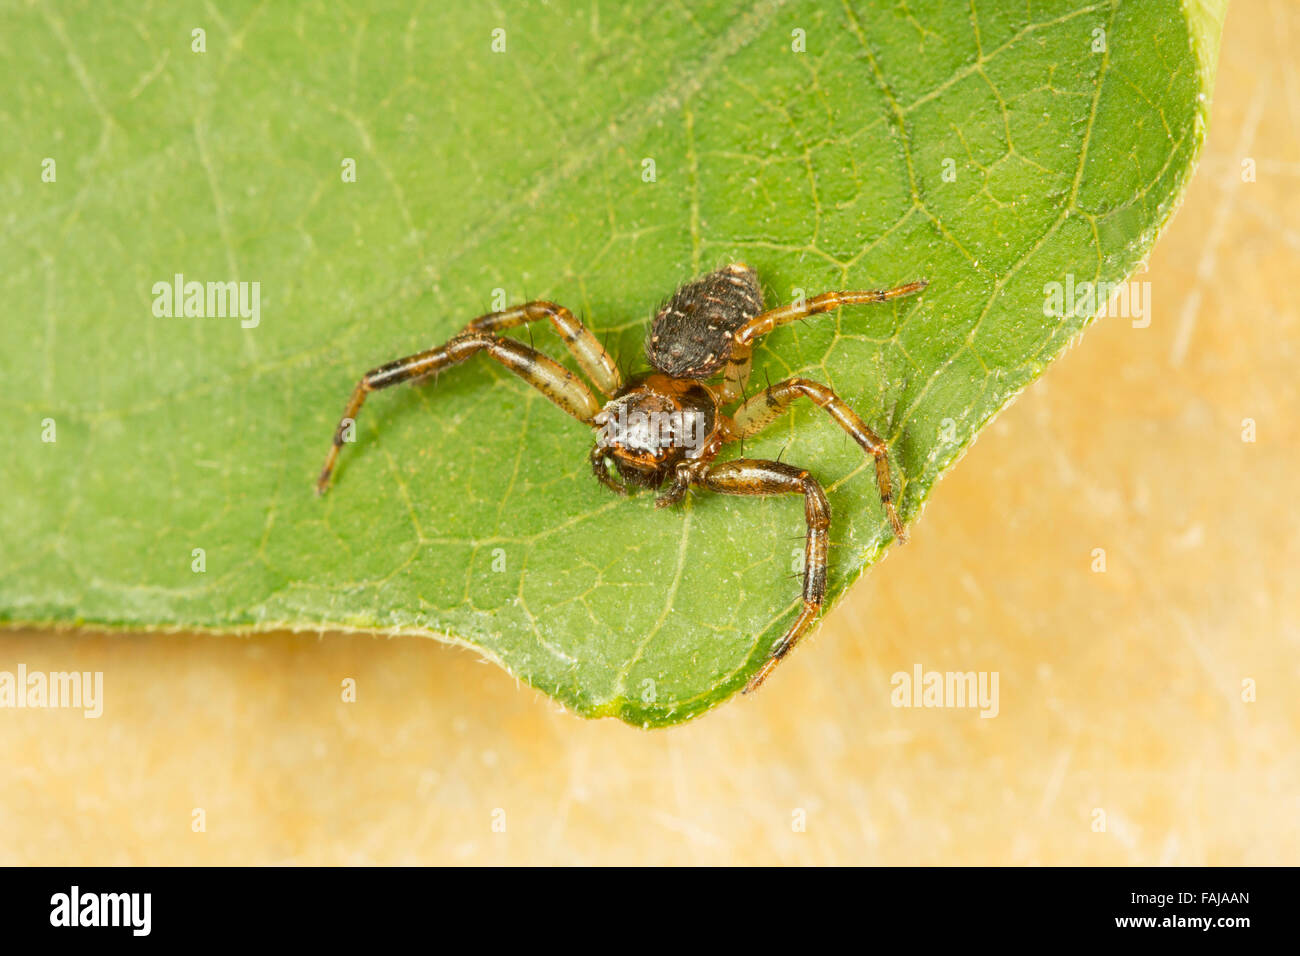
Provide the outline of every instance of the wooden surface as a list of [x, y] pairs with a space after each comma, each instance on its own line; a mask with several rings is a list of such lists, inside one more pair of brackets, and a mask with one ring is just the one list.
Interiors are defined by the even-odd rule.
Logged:
[[[754, 699], [738, 700], [687, 727], [652, 733], [573, 717], [468, 652], [425, 640], [280, 634], [255, 638], [0, 633], [0, 670], [104, 670], [106, 714], [96, 721], [71, 712], [0, 710], [0, 864], [343, 863], [1088, 863], [1271, 864], [1300, 862], [1300, 589], [1298, 329], [1295, 284], [1300, 267], [1300, 5], [1242, 0], [1229, 11], [1208, 148], [1185, 205], [1150, 259], [1151, 327], [1106, 318], [995, 422], [935, 492], [909, 543], [872, 571]], [[919, 664], [927, 670], [999, 672], [999, 713], [892, 707], [890, 676]], [[340, 681], [357, 680], [357, 703], [340, 702]], [[1255, 160], [1256, 182], [1242, 182], [1242, 159]], [[1242, 441], [1242, 420], [1256, 421], [1257, 441]], [[1093, 572], [1095, 548], [1106, 550], [1106, 572]], [[1243, 680], [1254, 680], [1256, 700], [1243, 701]], [[204, 831], [193, 832], [194, 808], [204, 809]]]

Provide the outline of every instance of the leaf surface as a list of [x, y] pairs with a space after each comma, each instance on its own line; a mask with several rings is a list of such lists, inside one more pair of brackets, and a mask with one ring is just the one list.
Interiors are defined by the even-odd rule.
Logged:
[[[1085, 3], [783, 3], [422, 5], [365, 3], [158, 5], [130, 14], [109, 4], [8, 6], [0, 39], [8, 91], [0, 112], [3, 165], [4, 407], [12, 449], [0, 462], [0, 621], [233, 631], [323, 627], [423, 634], [465, 643], [581, 714], [663, 726], [700, 714], [741, 688], [798, 610], [802, 502], [693, 496], [677, 511], [656, 511], [649, 495], [619, 500], [592, 479], [585, 461], [591, 434], [504, 370], [481, 358], [426, 385], [372, 396], [327, 498], [312, 494], [312, 482], [347, 394], [364, 369], [443, 341], [495, 299], [546, 298], [570, 305], [635, 369], [648, 317], [679, 282], [734, 259], [757, 267], [771, 304], [822, 291], [931, 280], [923, 297], [843, 311], [777, 330], [756, 351], [755, 383], [801, 374], [830, 383], [890, 444], [907, 522], [982, 427], [1082, 331], [1096, 305], [1050, 315], [1049, 283], [1119, 282], [1138, 266], [1179, 200], [1202, 141], [1223, 5], [1156, 0]], [[889, 538], [868, 462], [821, 411], [799, 406], [743, 451], [807, 466], [827, 487], [833, 511], [831, 602], [883, 553]], [[259, 283], [261, 320], [154, 316], [154, 284], [186, 280]], [[530, 335], [550, 355], [566, 354], [547, 327]]]

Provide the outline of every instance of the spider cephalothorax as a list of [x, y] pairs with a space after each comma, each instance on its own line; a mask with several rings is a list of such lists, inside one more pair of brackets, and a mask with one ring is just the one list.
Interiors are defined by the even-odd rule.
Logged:
[[607, 462], [612, 461], [625, 482], [642, 487], [658, 488], [673, 474], [680, 463], [714, 455], [722, 442], [718, 401], [714, 392], [696, 381], [673, 378], [661, 373], [637, 377], [626, 386], [593, 417], [592, 424], [600, 427], [591, 457], [594, 472], [604, 483], [621, 492], [627, 490], [610, 480]]
[[[340, 447], [353, 432], [354, 419], [369, 392], [402, 382], [423, 379], [483, 351], [531, 384], [567, 413], [598, 431], [589, 459], [594, 473], [606, 486], [625, 494], [627, 485], [661, 490], [655, 504], [665, 507], [681, 501], [691, 486], [731, 495], [803, 494], [806, 522], [802, 609], [745, 688], [755, 689], [806, 631], [822, 608], [825, 591], [830, 511], [824, 492], [808, 471], [777, 461], [750, 459], [714, 461], [725, 444], [752, 436], [767, 426], [795, 399], [805, 397], [821, 408], [873, 458], [882, 507], [898, 542], [906, 536], [894, 505], [887, 446], [829, 386], [797, 376], [771, 385], [745, 398], [754, 341], [780, 325], [845, 306], [885, 301], [923, 290], [924, 279], [885, 290], [832, 292], [767, 311], [755, 270], [743, 264], [731, 264], [681, 286], [657, 312], [646, 341], [646, 354], [653, 371], [623, 384], [621, 373], [594, 335], [561, 306], [539, 301], [478, 317], [444, 345], [380, 366], [362, 377], [345, 410], [317, 484], [319, 494], [327, 489]], [[577, 376], [537, 350], [498, 333], [543, 318], [549, 320], [575, 359], [607, 399], [603, 405]], [[610, 475], [611, 463], [623, 480], [621, 484]]]

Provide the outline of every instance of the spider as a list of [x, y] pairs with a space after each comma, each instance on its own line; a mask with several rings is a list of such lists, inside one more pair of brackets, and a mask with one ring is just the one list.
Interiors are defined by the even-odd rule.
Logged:
[[[926, 279], [874, 291], [835, 291], [766, 311], [757, 272], [736, 262], [682, 285], [657, 311], [644, 347], [652, 370], [624, 383], [619, 369], [592, 332], [561, 305], [539, 300], [476, 318], [445, 344], [377, 367], [363, 375], [346, 406], [316, 486], [319, 495], [327, 490], [340, 448], [352, 432], [358, 412], [370, 392], [430, 376], [482, 352], [509, 369], [573, 417], [599, 431], [588, 459], [596, 478], [615, 492], [626, 495], [630, 486], [660, 490], [654, 502], [658, 508], [678, 504], [692, 486], [727, 495], [758, 496], [801, 494], [805, 503], [806, 532], [801, 610], [745, 687], [745, 694], [756, 689], [806, 632], [823, 607], [826, 582], [830, 509], [824, 490], [808, 470], [777, 461], [744, 458], [715, 462], [724, 445], [752, 436], [768, 426], [796, 399], [806, 398], [825, 411], [873, 460], [882, 507], [899, 544], [907, 539], [893, 501], [888, 447], [828, 385], [797, 376], [744, 396], [756, 340], [780, 326], [849, 305], [883, 302], [924, 290]], [[602, 403], [579, 377], [544, 354], [500, 332], [543, 319], [550, 321], [577, 363], [608, 400]], [[611, 463], [622, 481], [610, 475]], [[739, 402], [728, 415], [722, 409]]]

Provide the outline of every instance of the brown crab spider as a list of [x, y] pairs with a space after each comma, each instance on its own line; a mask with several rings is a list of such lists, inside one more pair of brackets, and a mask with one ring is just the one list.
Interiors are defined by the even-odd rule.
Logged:
[[[757, 688], [807, 631], [823, 607], [827, 574], [830, 507], [821, 485], [804, 469], [773, 460], [743, 459], [715, 462], [723, 446], [758, 434], [801, 397], [825, 411], [873, 460], [883, 510], [898, 543], [907, 538], [894, 503], [888, 447], [854, 410], [825, 384], [799, 377], [783, 380], [744, 399], [755, 341], [780, 326], [846, 306], [883, 302], [922, 291], [928, 283], [923, 279], [884, 290], [828, 292], [805, 301], [765, 311], [757, 273], [745, 264], [731, 264], [681, 286], [656, 313], [645, 348], [652, 370], [624, 383], [617, 367], [593, 333], [562, 306], [540, 300], [478, 317], [445, 344], [380, 366], [363, 375], [349, 399], [317, 483], [318, 494], [327, 491], [340, 449], [369, 393], [429, 377], [481, 352], [505, 366], [574, 418], [599, 431], [589, 458], [594, 474], [605, 485], [624, 495], [630, 486], [661, 490], [654, 503], [661, 507], [679, 503], [693, 486], [726, 495], [755, 496], [798, 494], [804, 497], [806, 529], [801, 609], [744, 689], [747, 693]], [[579, 366], [606, 399], [602, 402], [578, 376], [535, 349], [498, 333], [542, 319], [549, 321]], [[623, 481], [610, 475], [611, 462]], [[723, 408], [740, 402], [728, 415]]]

